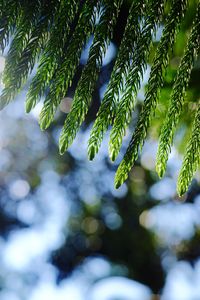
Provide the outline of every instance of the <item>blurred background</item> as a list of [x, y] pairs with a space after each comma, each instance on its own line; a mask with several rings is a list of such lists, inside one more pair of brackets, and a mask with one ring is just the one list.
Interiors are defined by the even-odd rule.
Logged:
[[[82, 69], [87, 60], [88, 52], [92, 37], [82, 54], [79, 68], [71, 88], [61, 104], [54, 123], [48, 131], [41, 132], [37, 121], [42, 104], [40, 103], [28, 116], [24, 111], [24, 103], [28, 84], [14, 102], [0, 113], [0, 272], [0, 300], [156, 300], [200, 300], [200, 175], [198, 171], [187, 194], [180, 199], [176, 193], [176, 181], [186, 143], [188, 138], [196, 106], [200, 96], [200, 59], [196, 63], [193, 72], [181, 121], [177, 130], [175, 141], [169, 161], [166, 175], [160, 181], [155, 171], [155, 159], [158, 135], [167, 107], [171, 88], [183, 51], [195, 12], [197, 1], [192, 0], [178, 36], [171, 58], [157, 110], [149, 135], [137, 164], [133, 168], [127, 182], [117, 191], [114, 187], [114, 174], [130, 139], [144, 99], [145, 86], [148, 80], [153, 55], [162, 33], [162, 26], [157, 29], [147, 68], [138, 97], [137, 105], [130, 128], [127, 133], [120, 156], [113, 165], [108, 159], [108, 133], [105, 138], [100, 152], [93, 162], [87, 160], [87, 143], [90, 130], [110, 76], [128, 13], [129, 3], [125, 2], [118, 21], [113, 40], [108, 49], [93, 98], [94, 100], [86, 121], [69, 151], [63, 157], [58, 154], [58, 139], [61, 127], [70, 108], [76, 84]], [[0, 74], [4, 68], [6, 52], [4, 57], [0, 55]]]

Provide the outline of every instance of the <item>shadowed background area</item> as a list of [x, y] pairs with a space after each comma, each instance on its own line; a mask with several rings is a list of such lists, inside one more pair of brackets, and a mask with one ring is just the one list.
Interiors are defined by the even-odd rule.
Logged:
[[[200, 64], [198, 60], [193, 71], [183, 115], [176, 136], [165, 177], [159, 180], [155, 170], [155, 161], [158, 135], [162, 119], [165, 114], [174, 77], [190, 27], [196, 1], [190, 1], [190, 9], [181, 28], [166, 75], [165, 82], [161, 95], [161, 99], [149, 135], [137, 164], [131, 171], [128, 181], [117, 191], [114, 187], [114, 174], [130, 139], [133, 130], [144, 99], [145, 86], [148, 80], [152, 57], [162, 33], [162, 27], [158, 28], [155, 36], [148, 67], [142, 82], [142, 87], [138, 95], [137, 107], [133, 115], [133, 120], [125, 138], [121, 153], [115, 163], [110, 163], [107, 152], [109, 135], [107, 134], [99, 153], [93, 162], [87, 160], [87, 143], [91, 126], [106, 88], [126, 21], [128, 10], [128, 3], [123, 5], [112, 41], [105, 56], [99, 79], [93, 97], [94, 101], [85, 123], [68, 152], [61, 157], [58, 153], [58, 140], [62, 124], [70, 108], [76, 84], [83, 66], [87, 61], [89, 45], [86, 45], [81, 57], [80, 65], [72, 86], [61, 104], [54, 123], [46, 132], [41, 132], [37, 122], [41, 107], [41, 103], [28, 115], [24, 113], [24, 101], [28, 86], [26, 86], [16, 100], [0, 113], [0, 257], [0, 300], [7, 300], [122, 300], [149, 300], [153, 299], [172, 300], [200, 300], [200, 198], [199, 173], [197, 173], [188, 193], [179, 200], [176, 193], [176, 180], [192, 120], [187, 111], [193, 112], [199, 97]], [[5, 57], [0, 55], [0, 73], [4, 70]]]

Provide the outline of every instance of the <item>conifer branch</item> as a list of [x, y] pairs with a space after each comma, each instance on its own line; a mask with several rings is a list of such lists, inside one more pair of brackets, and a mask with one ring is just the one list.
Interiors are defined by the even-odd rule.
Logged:
[[49, 0], [41, 7], [41, 15], [38, 20], [36, 24], [33, 28], [29, 38], [27, 38], [27, 44], [21, 53], [20, 57], [19, 57], [15, 67], [12, 68], [12, 62], [10, 68], [12, 71], [12, 75], [9, 75], [9, 83], [6, 87], [12, 88], [12, 94], [17, 93], [23, 85], [31, 71], [32, 71], [36, 61], [45, 45], [47, 41], [49, 36], [49, 32], [52, 25], [54, 26], [53, 21], [54, 15], [56, 15], [57, 7], [59, 4], [59, 2], [53, 0], [49, 1]]
[[56, 110], [62, 99], [65, 95], [68, 89], [68, 86], [71, 85], [76, 69], [78, 66], [81, 54], [83, 47], [94, 30], [97, 9], [99, 8], [100, 2], [95, 0], [87, 0], [83, 7], [80, 15], [79, 20], [72, 37], [69, 42], [69, 46], [67, 48], [64, 59], [60, 67], [56, 70], [55, 75], [50, 86], [50, 91], [45, 100], [43, 108], [40, 115], [40, 126], [42, 130], [47, 129], [54, 117]]
[[26, 3], [26, 1], [23, 7], [22, 6], [22, 11], [18, 22], [16, 25], [16, 31], [13, 39], [7, 56], [6, 59], [5, 69], [3, 75], [3, 81], [6, 86], [8, 85], [11, 80], [13, 73], [13, 68], [15, 68], [21, 56], [22, 52], [25, 48], [28, 43], [29, 40], [33, 29], [36, 24], [41, 12], [41, 1], [39, 0], [35, 0], [37, 1], [31, 1], [31, 3]]
[[179, 175], [177, 185], [177, 191], [180, 196], [182, 196], [188, 189], [189, 185], [191, 182], [195, 172], [200, 165], [200, 103], [198, 103], [198, 107], [193, 124], [192, 132], [191, 137], [188, 142], [181, 169]]
[[163, 75], [169, 61], [169, 52], [173, 47], [175, 41], [176, 33], [179, 27], [185, 11], [186, 7], [186, 1], [174, 0], [168, 16], [167, 17], [166, 22], [160, 42], [156, 51], [151, 70], [144, 102], [136, 127], [135, 131], [131, 140], [123, 161], [122, 162], [116, 175], [116, 186], [120, 186], [126, 179], [131, 168], [137, 159], [139, 150], [142, 147], [147, 134], [147, 131], [150, 125], [151, 119], [156, 107], [160, 89], [162, 87], [164, 79]]
[[118, 106], [114, 123], [110, 133], [109, 152], [111, 160], [114, 161], [118, 155], [120, 150], [123, 138], [126, 132], [126, 129], [130, 122], [132, 114], [133, 109], [135, 105], [135, 101], [137, 93], [140, 87], [140, 83], [147, 66], [147, 60], [149, 55], [150, 49], [152, 42], [152, 35], [155, 31], [158, 23], [162, 19], [163, 11], [164, 1], [150, 1], [146, 8], [146, 13], [144, 21], [144, 25], [140, 34], [140, 37], [134, 52], [133, 61], [127, 76], [125, 86], [122, 97], [120, 101]]
[[170, 100], [170, 105], [163, 125], [161, 129], [161, 132], [159, 140], [159, 145], [157, 154], [156, 165], [156, 169], [160, 177], [162, 177], [166, 169], [167, 162], [173, 140], [174, 135], [176, 127], [178, 123], [182, 109], [185, 97], [186, 91], [190, 78], [195, 59], [199, 51], [200, 41], [200, 4], [199, 2], [196, 15], [188, 42], [186, 48], [185, 53], [181, 61], [180, 65], [178, 69], [173, 88]]
[[0, 50], [3, 54], [5, 48], [8, 44], [9, 40], [9, 35], [14, 32], [13, 31], [15, 27], [17, 22], [18, 22], [18, 18], [21, 13], [22, 7], [20, 0], [18, 1], [9, 0], [5, 1], [1, 1], [0, 4]]
[[144, 6], [144, 1], [136, 2], [138, 1], [133, 1], [130, 10], [122, 40], [119, 49], [117, 57], [111, 76], [107, 89], [104, 96], [93, 127], [91, 133], [90, 138], [88, 144], [88, 157], [92, 160], [97, 153], [100, 147], [104, 134], [112, 122], [116, 108], [116, 104], [119, 94], [122, 89], [123, 83], [124, 78], [131, 63], [131, 57], [133, 56], [134, 46], [136, 42], [139, 35], [141, 29], [140, 22], [141, 16], [143, 12]]
[[[27, 67], [24, 63], [29, 57], [26, 52], [24, 54], [24, 51], [28, 45], [31, 38], [31, 35], [35, 27], [38, 20], [39, 16], [41, 16], [41, 10], [42, 4], [40, 0], [37, 0], [25, 5], [22, 10], [21, 16], [20, 16], [15, 35], [10, 47], [6, 60], [5, 69], [3, 75], [3, 82], [5, 86], [2, 93], [0, 97], [0, 109], [3, 109], [16, 95], [20, 90], [24, 81], [27, 77], [28, 73], [27, 69], [35, 64], [35, 59]], [[20, 65], [20, 60], [23, 62]]]
[[50, 33], [50, 37], [48, 42], [40, 59], [38, 68], [37, 72], [32, 81], [27, 95], [26, 104], [26, 112], [30, 112], [32, 108], [34, 108], [38, 101], [40, 97], [44, 94], [45, 90], [49, 84], [52, 79], [53, 75], [58, 67], [59, 63], [61, 59], [64, 55], [65, 47], [70, 31], [70, 26], [74, 20], [79, 6], [77, 0], [61, 0], [60, 6], [57, 14], [54, 19], [54, 24], [52, 32]]
[[[24, 0], [0, 0], [0, 52], [4, 52], [6, 46], [10, 44], [4, 72], [2, 76], [4, 88], [0, 98], [0, 109], [7, 105], [24, 85], [36, 62], [39, 61], [37, 72], [32, 81], [27, 95], [26, 108], [27, 113], [35, 106], [41, 96], [47, 94], [40, 117], [40, 125], [42, 130], [49, 126], [62, 99], [66, 96], [68, 88], [71, 84], [79, 63], [82, 50], [91, 35], [95, 35], [89, 53], [89, 57], [76, 88], [71, 110], [65, 121], [60, 139], [60, 152], [63, 153], [73, 141], [77, 132], [85, 118], [92, 100], [92, 95], [102, 64], [102, 60], [112, 36], [117, 19], [121, 4], [123, 0], [36, 0], [32, 1]], [[163, 23], [163, 33], [154, 57], [144, 102], [134, 133], [125, 155], [116, 173], [115, 186], [119, 187], [125, 180], [143, 145], [149, 127], [157, 105], [160, 90], [164, 82], [164, 72], [169, 62], [169, 53], [172, 48], [185, 11], [188, 0], [159, 0], [139, 1], [133, 0], [130, 5], [129, 14], [110, 80], [91, 132], [88, 147], [88, 155], [91, 160], [98, 151], [108, 126], [113, 125], [110, 136], [109, 153], [112, 160], [116, 158], [120, 149], [126, 129], [130, 122], [140, 83], [147, 65], [153, 35], [157, 25], [164, 16], [164, 3], [169, 4], [169, 10]], [[167, 115], [161, 130], [160, 141], [158, 150], [156, 168], [161, 177], [164, 173], [175, 131], [183, 107], [186, 90], [189, 82], [192, 69], [200, 47], [200, 2], [198, 1], [196, 14], [184, 53], [175, 78], [172, 91]], [[186, 191], [194, 173], [199, 165], [200, 143], [199, 129], [200, 117], [200, 110], [198, 106], [189, 143], [187, 147], [178, 181], [177, 193], [181, 194]], [[100, 18], [97, 24], [97, 16]]]
[[124, 0], [115, 0], [111, 2], [110, 0], [103, 0], [103, 10], [102, 15], [98, 24], [95, 30], [93, 43], [90, 49], [88, 61], [80, 79], [74, 96], [72, 108], [66, 119], [61, 135], [60, 140], [60, 153], [63, 154], [73, 141], [80, 126], [84, 120], [90, 106], [92, 98], [92, 93], [94, 89], [102, 63], [103, 58], [105, 54], [109, 43], [112, 37], [113, 32], [121, 5]]

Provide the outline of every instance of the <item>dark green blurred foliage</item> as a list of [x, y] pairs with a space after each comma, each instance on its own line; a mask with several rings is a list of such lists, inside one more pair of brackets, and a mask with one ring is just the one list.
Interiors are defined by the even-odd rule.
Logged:
[[60, 270], [60, 278], [68, 276], [75, 267], [79, 264], [88, 256], [103, 256], [115, 264], [123, 266], [126, 270], [125, 275], [149, 286], [156, 292], [160, 290], [164, 283], [164, 276], [158, 252], [156, 248], [157, 246], [156, 237], [141, 226], [139, 222], [139, 218], [143, 210], [147, 208], [147, 202], [133, 193], [129, 192], [125, 198], [120, 199], [112, 199], [112, 203], [107, 199], [103, 199], [99, 205], [95, 206], [86, 205], [82, 202], [77, 203], [77, 209], [71, 217], [67, 226], [69, 227], [70, 233], [64, 245], [60, 250], [53, 254], [53, 261]]

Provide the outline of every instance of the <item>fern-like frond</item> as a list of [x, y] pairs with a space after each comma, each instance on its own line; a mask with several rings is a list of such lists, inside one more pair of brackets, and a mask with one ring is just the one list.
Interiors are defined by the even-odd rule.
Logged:
[[[73, 141], [79, 129], [87, 114], [92, 101], [92, 96], [102, 65], [102, 61], [109, 43], [110, 43], [123, 0], [36, 0], [32, 1], [24, 0], [0, 0], [0, 51], [5, 53], [6, 47], [6, 61], [4, 71], [1, 76], [4, 86], [0, 96], [0, 109], [8, 104], [22, 88], [27, 81], [34, 67], [38, 63], [36, 74], [30, 81], [30, 87], [27, 94], [26, 107], [27, 112], [33, 109], [42, 96], [46, 96], [39, 121], [41, 129], [46, 129], [52, 122], [57, 109], [61, 101], [67, 94], [68, 89], [72, 84], [75, 73], [78, 68], [82, 51], [91, 36], [93, 36], [93, 41], [89, 51], [89, 56], [77, 84], [71, 109], [66, 118], [60, 137], [60, 154], [64, 153]], [[124, 157], [116, 173], [115, 184], [117, 188], [124, 182], [142, 147], [158, 102], [160, 90], [164, 82], [164, 72], [169, 62], [169, 54], [174, 44], [177, 32], [183, 19], [187, 4], [189, 9], [197, 9], [185, 50], [176, 74], [173, 86], [168, 109], [161, 131], [157, 157], [156, 168], [161, 177], [164, 173], [174, 135], [185, 100], [186, 91], [190, 78], [192, 69], [200, 47], [200, 2], [195, 0], [194, 3], [187, 0], [134, 0], [125, 2], [129, 10], [125, 28], [121, 40], [116, 59], [109, 82], [92, 129], [88, 145], [88, 153], [89, 159], [93, 159], [99, 149], [105, 133], [111, 124], [112, 126], [109, 145], [109, 153], [111, 160], [115, 160], [120, 150], [123, 138], [131, 120], [139, 88], [148, 62], [151, 58], [150, 49], [157, 26], [163, 20], [163, 27], [162, 36], [155, 52], [144, 100], [133, 135]], [[200, 108], [198, 107], [191, 135], [178, 181], [178, 191], [180, 195], [186, 191], [194, 173], [199, 165], [199, 130]]]
[[12, 93], [16, 92], [22, 87], [28, 76], [31, 72], [43, 48], [44, 48], [49, 36], [49, 32], [52, 25], [54, 26], [53, 19], [56, 14], [57, 7], [59, 3], [52, 0], [45, 3], [44, 4], [41, 9], [41, 16], [32, 31], [30, 37], [26, 46], [22, 52], [20, 57], [17, 62], [16, 67], [11, 71], [13, 71], [12, 75], [11, 80], [9, 78], [9, 84], [12, 88]]
[[65, 47], [70, 31], [70, 26], [74, 20], [79, 7], [78, 1], [74, 0], [61, 0], [59, 9], [57, 13], [54, 18], [54, 24], [52, 32], [50, 32], [50, 37], [48, 42], [40, 59], [38, 68], [37, 72], [32, 81], [27, 95], [26, 104], [26, 112], [30, 112], [31, 109], [35, 107], [41, 95], [43, 95], [51, 80], [55, 71], [58, 67], [59, 63], [61, 59], [64, 55]]
[[135, 131], [131, 140], [123, 161], [122, 162], [116, 175], [116, 186], [119, 186], [125, 181], [132, 166], [137, 159], [139, 150], [142, 147], [147, 134], [147, 131], [150, 125], [151, 118], [154, 112], [156, 107], [160, 89], [162, 87], [164, 79], [163, 74], [168, 64], [169, 60], [169, 52], [173, 47], [176, 35], [177, 30], [184, 15], [185, 10], [187, 1], [173, 0], [171, 8], [169, 14], [166, 19], [166, 23], [163, 30], [163, 34], [159, 43], [158, 47], [156, 51], [151, 70], [144, 102], [136, 127]]
[[8, 0], [6, 1], [1, 1], [0, 4], [0, 51], [3, 53], [6, 46], [8, 45], [9, 39], [10, 34], [14, 32], [13, 31], [18, 21], [18, 18], [21, 13], [22, 9], [21, 1], [19, 0]]
[[198, 5], [197, 12], [186, 48], [185, 53], [181, 61], [180, 65], [178, 69], [173, 88], [170, 100], [170, 105], [167, 114], [166, 118], [162, 127], [160, 136], [156, 164], [156, 169], [160, 177], [162, 177], [166, 169], [167, 162], [173, 140], [174, 135], [176, 127], [178, 123], [182, 109], [185, 97], [186, 91], [190, 78], [195, 59], [199, 51], [200, 39], [200, 2]]
[[[23, 7], [21, 16], [17, 24], [17, 28], [7, 56], [6, 61], [5, 69], [3, 75], [3, 82], [5, 87], [0, 98], [0, 110], [4, 107], [12, 100], [22, 87], [23, 83], [27, 78], [29, 70], [34, 67], [35, 61], [35, 57], [30, 56], [30, 51], [36, 52], [41, 47], [36, 47], [35, 43], [37, 36], [32, 36], [32, 32], [33, 33], [41, 35], [43, 31], [44, 24], [46, 23], [46, 31], [48, 24], [48, 19], [45, 18], [45, 13], [43, 13], [47, 11], [47, 2], [42, 3], [38, 0], [31, 3], [27, 4]], [[48, 8], [52, 10], [51, 3], [48, 2]]]
[[40, 115], [40, 126], [42, 130], [46, 129], [52, 121], [57, 108], [68, 89], [68, 87], [72, 82], [76, 69], [78, 66], [81, 54], [83, 47], [94, 30], [95, 23], [96, 17], [96, 11], [100, 4], [100, 1], [92, 0], [87, 0], [85, 4], [82, 9], [79, 19], [78, 23], [72, 36], [69, 42], [69, 45], [66, 50], [64, 59], [62, 63], [58, 68], [55, 73], [55, 77], [54, 77], [50, 86], [50, 91], [45, 100], [43, 108]]
[[140, 83], [147, 66], [147, 61], [149, 54], [152, 41], [152, 35], [155, 31], [158, 23], [162, 18], [163, 12], [164, 1], [149, 1], [149, 2], [146, 8], [146, 13], [144, 21], [144, 26], [141, 32], [141, 35], [139, 39], [136, 47], [134, 53], [132, 65], [128, 74], [123, 94], [118, 106], [115, 120], [110, 135], [109, 150], [110, 158], [114, 161], [118, 155], [120, 150], [123, 138], [126, 132], [126, 129], [131, 119], [133, 109], [135, 105], [135, 101], [137, 93], [140, 87]]
[[111, 123], [114, 116], [114, 112], [116, 111], [116, 104], [120, 91], [122, 88], [125, 75], [131, 64], [131, 58], [133, 55], [134, 49], [134, 45], [136, 44], [141, 28], [140, 21], [141, 23], [141, 16], [143, 15], [144, 5], [144, 1], [133, 1], [130, 10], [122, 40], [119, 49], [117, 57], [111, 76], [107, 89], [104, 96], [93, 127], [91, 133], [90, 138], [88, 144], [88, 157], [92, 160], [97, 153], [100, 147], [104, 134], [108, 128]]
[[40, 0], [35, 0], [37, 1], [31, 1], [31, 3], [23, 2], [25, 3], [22, 7], [22, 9], [20, 17], [16, 25], [16, 30], [14, 33], [14, 37], [11, 43], [11, 45], [7, 56], [6, 59], [5, 69], [3, 75], [3, 81], [6, 86], [8, 85], [11, 80], [13, 73], [13, 68], [15, 68], [22, 53], [26, 46], [27, 45], [32, 33], [33, 29], [37, 22], [41, 12], [41, 8], [42, 4]]
[[94, 39], [89, 54], [89, 58], [85, 68], [84, 69], [76, 90], [73, 101], [72, 108], [66, 119], [61, 135], [60, 140], [60, 152], [62, 155], [73, 141], [80, 126], [84, 120], [90, 106], [92, 98], [92, 93], [94, 89], [102, 63], [103, 58], [105, 54], [109, 43], [112, 37], [113, 32], [121, 5], [124, 0], [115, 0], [111, 2], [110, 0], [103, 0], [103, 10], [102, 15], [98, 24], [95, 30]]
[[198, 108], [196, 112], [196, 114], [193, 125], [191, 137], [188, 142], [186, 149], [186, 152], [184, 156], [183, 162], [178, 179], [177, 187], [177, 191], [180, 196], [182, 196], [188, 189], [190, 183], [191, 183], [193, 176], [197, 169], [200, 165], [200, 103], [198, 103]]

